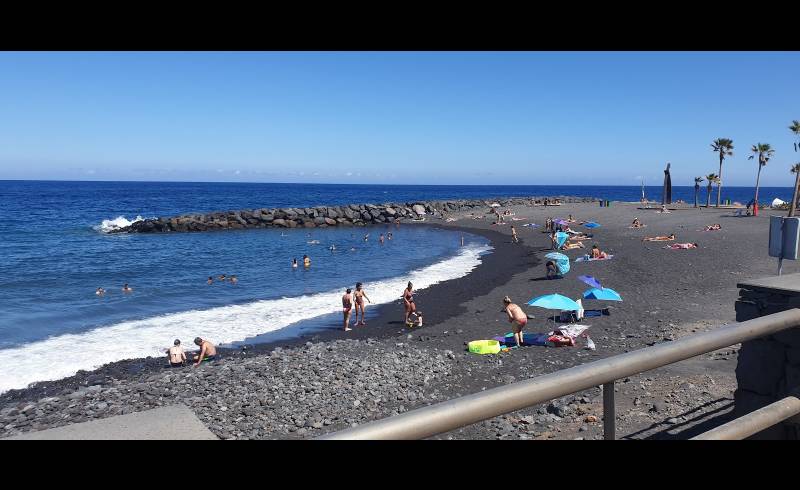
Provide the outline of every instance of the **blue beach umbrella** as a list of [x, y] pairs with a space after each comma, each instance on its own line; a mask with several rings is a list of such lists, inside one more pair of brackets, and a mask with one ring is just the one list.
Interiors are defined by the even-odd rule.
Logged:
[[588, 228], [593, 228], [600, 227], [601, 225], [597, 223], [593, 222], [589, 222], [584, 224], [584, 226]]
[[621, 296], [617, 292], [610, 288], [606, 288], [600, 289], [596, 288], [592, 288], [584, 292], [583, 295], [584, 299], [592, 299], [610, 301], [622, 301]]
[[576, 311], [582, 308], [581, 306], [573, 300], [560, 294], [550, 294], [537, 297], [530, 300], [526, 305], [539, 307], [547, 309]]
[[555, 262], [560, 274], [565, 275], [570, 270], [570, 266], [569, 257], [561, 253], [556, 252], [552, 252], [545, 255], [545, 258], [553, 260]]
[[577, 279], [594, 288], [600, 289], [602, 290], [603, 288], [600, 282], [595, 278], [591, 276], [587, 275], [582, 275], [577, 277]]
[[557, 246], [560, 248], [565, 244], [568, 239], [569, 235], [567, 233], [563, 232], [558, 232], [555, 234]]

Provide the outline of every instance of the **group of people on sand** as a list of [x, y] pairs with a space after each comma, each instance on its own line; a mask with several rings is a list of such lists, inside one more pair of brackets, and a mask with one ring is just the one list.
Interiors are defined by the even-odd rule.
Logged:
[[[238, 279], [236, 275], [225, 276], [227, 275], [222, 274], [218, 276], [217, 281], [225, 283], [225, 282], [229, 282], [232, 284], [238, 284]], [[208, 285], [212, 285], [214, 282], [213, 276], [209, 276], [206, 282]]]
[[[125, 283], [121, 289], [123, 293], [129, 293], [133, 292], [133, 288], [129, 287], [128, 283]], [[98, 296], [103, 296], [106, 294], [107, 290], [99, 286], [96, 290], [95, 294]]]
[[[210, 341], [197, 337], [193, 341], [200, 349], [198, 354], [193, 355], [193, 363], [194, 367], [198, 367], [203, 362], [209, 362], [217, 359], [217, 352], [216, 347]], [[167, 350], [167, 356], [169, 361], [170, 367], [182, 367], [186, 365], [187, 357], [181, 345], [181, 340], [175, 339], [172, 347]]]
[[[347, 288], [345, 293], [342, 298], [344, 322], [344, 331], [351, 331], [350, 324], [350, 319], [352, 307], [355, 302], [356, 309], [356, 316], [354, 326], [366, 326], [365, 317], [364, 299], [371, 303], [371, 301], [363, 288], [363, 284], [360, 282], [356, 282], [355, 291], [354, 293], [351, 288]], [[361, 316], [361, 320], [359, 323], [359, 311]]]

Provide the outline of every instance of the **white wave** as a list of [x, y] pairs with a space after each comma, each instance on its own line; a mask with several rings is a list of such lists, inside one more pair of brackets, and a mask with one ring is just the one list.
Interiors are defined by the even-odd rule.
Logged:
[[134, 223], [145, 220], [141, 216], [137, 216], [136, 218], [130, 221], [123, 216], [119, 216], [112, 220], [103, 220], [101, 224], [94, 226], [93, 225], [93, 229], [100, 232], [107, 233], [111, 231], [129, 226]]
[[[65, 334], [13, 348], [0, 349], [0, 393], [13, 389], [23, 388], [35, 381], [54, 380], [73, 375], [79, 370], [91, 370], [113, 361], [151, 356], [160, 357], [175, 338], [179, 338], [186, 347], [194, 347], [191, 340], [198, 336], [208, 339], [217, 344], [225, 344], [277, 330], [299, 321], [341, 311], [342, 289], [326, 292], [287, 298], [255, 301], [251, 303], [175, 313], [101, 327], [79, 334]], [[492, 249], [487, 245], [472, 245], [464, 248], [455, 256], [401, 276], [373, 283], [365, 283], [364, 288], [373, 304], [382, 304], [398, 301], [408, 281], [413, 282], [415, 290], [424, 289], [440, 282], [465, 276], [480, 264], [480, 255]], [[424, 312], [424, 301], [419, 308]]]

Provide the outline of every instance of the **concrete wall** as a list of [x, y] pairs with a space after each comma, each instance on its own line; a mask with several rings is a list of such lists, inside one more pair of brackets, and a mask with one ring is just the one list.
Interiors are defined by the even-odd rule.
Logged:
[[[735, 415], [739, 417], [785, 397], [794, 390], [800, 389], [800, 327], [769, 336], [743, 343], [740, 351], [736, 372], [738, 387], [735, 393]], [[779, 284], [780, 278], [770, 278], [769, 283], [781, 287], [764, 287], [751, 284], [739, 284], [740, 296], [735, 305], [737, 321], [743, 321], [793, 308], [800, 308], [800, 291], [790, 286], [799, 279], [793, 275], [787, 277], [784, 284]], [[749, 439], [798, 439], [800, 435], [800, 425], [785, 423], [761, 432]]]

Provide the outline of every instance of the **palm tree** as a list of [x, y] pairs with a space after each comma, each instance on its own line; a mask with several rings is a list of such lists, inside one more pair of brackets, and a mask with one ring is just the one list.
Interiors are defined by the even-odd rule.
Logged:
[[694, 178], [695, 186], [694, 184], [695, 192], [694, 207], [697, 208], [698, 206], [698, 198], [700, 187], [699, 183], [700, 184], [704, 179], [703, 177], [696, 177]]
[[733, 156], [733, 150], [734, 148], [732, 140], [727, 138], [718, 138], [711, 144], [713, 151], [719, 153], [719, 171], [717, 184], [718, 188], [716, 203], [716, 206], [719, 207], [721, 198], [722, 176], [722, 164], [726, 156]]
[[800, 163], [795, 163], [791, 168], [791, 173], [796, 174], [796, 180], [795, 182], [793, 196], [788, 216], [790, 217], [794, 216], [795, 209], [797, 205], [798, 191], [798, 186], [800, 186]]
[[762, 169], [767, 163], [774, 153], [774, 149], [772, 149], [770, 144], [764, 143], [758, 143], [752, 146], [751, 151], [753, 154], [748, 157], [748, 159], [754, 159], [757, 155], [759, 164], [756, 185], [755, 191], [753, 215], [758, 216], [758, 194], [760, 182], [760, 174]]
[[[791, 217], [795, 215], [798, 197], [798, 182], [796, 178], [796, 181], [792, 199], [792, 201], [788, 216]], [[794, 119], [792, 124], [789, 128], [800, 141], [800, 121]], [[792, 173], [798, 173], [796, 169], [797, 165], [792, 166]], [[799, 151], [798, 150], [798, 142], [795, 142], [794, 145], [795, 152]], [[800, 174], [797, 175], [800, 177]]]
[[708, 175], [704, 178], [707, 180], [707, 202], [706, 207], [709, 208], [710, 206], [710, 201], [712, 190], [712, 184], [718, 181], [718, 177], [717, 175], [712, 173]]

